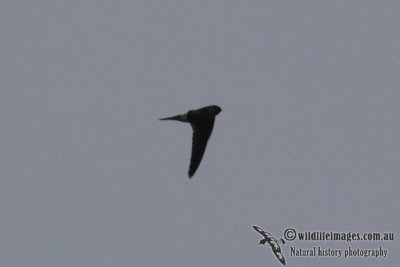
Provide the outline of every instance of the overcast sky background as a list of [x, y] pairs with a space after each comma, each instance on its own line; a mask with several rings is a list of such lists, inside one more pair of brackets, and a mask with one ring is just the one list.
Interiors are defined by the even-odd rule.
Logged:
[[[281, 266], [269, 248], [257, 245], [261, 236], [251, 228], [256, 224], [280, 238], [285, 228], [292, 227], [299, 231], [394, 232], [397, 240], [400, 233], [400, 142], [400, 2], [396, 0], [314, 1], [161, 0], [153, 1], [20, 1], [2, 0], [0, 7], [0, 124], [0, 265], [10, 267], [33, 266], [41, 267], [86, 266]], [[393, 266], [399, 262], [399, 242], [302, 242], [295, 240], [281, 247], [288, 266]], [[203, 160], [193, 179], [187, 177], [191, 146], [191, 127], [184, 123], [157, 121], [161, 117], [171, 116], [211, 104], [221, 105], [223, 112], [219, 114]], [[290, 247], [309, 248], [315, 246], [334, 248], [382, 248], [390, 250], [387, 258], [303, 258], [290, 256]]]

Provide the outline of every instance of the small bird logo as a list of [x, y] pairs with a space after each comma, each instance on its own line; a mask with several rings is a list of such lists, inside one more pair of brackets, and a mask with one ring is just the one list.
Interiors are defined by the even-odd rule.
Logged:
[[285, 259], [281, 251], [279, 244], [285, 244], [285, 241], [282, 239], [278, 240], [274, 237], [268, 232], [265, 232], [264, 230], [257, 226], [253, 226], [254, 229], [264, 237], [264, 238], [259, 241], [259, 245], [263, 245], [266, 243], [268, 243], [271, 247], [273, 252], [279, 261], [284, 265], [286, 265]]
[[222, 110], [219, 106], [212, 105], [194, 110], [189, 110], [187, 113], [165, 118], [161, 118], [160, 120], [175, 120], [190, 123], [192, 127], [193, 131], [192, 142], [192, 148], [191, 159], [188, 174], [190, 179], [195, 173], [201, 161], [205, 151], [208, 141], [213, 129], [215, 118]]

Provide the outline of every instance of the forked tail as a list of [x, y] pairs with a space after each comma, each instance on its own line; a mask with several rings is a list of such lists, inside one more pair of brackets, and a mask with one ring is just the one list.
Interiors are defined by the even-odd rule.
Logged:
[[180, 114], [182, 115], [178, 115], [170, 117], [165, 118], [161, 118], [158, 120], [174, 120], [184, 122], [188, 122], [186, 114]]

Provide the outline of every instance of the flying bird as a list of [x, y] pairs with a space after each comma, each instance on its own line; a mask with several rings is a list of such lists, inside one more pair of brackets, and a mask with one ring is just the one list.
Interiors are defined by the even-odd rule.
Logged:
[[222, 110], [219, 106], [211, 105], [199, 109], [193, 110], [189, 110], [187, 113], [165, 118], [161, 118], [160, 120], [175, 120], [190, 123], [192, 127], [193, 131], [192, 142], [192, 148], [190, 164], [188, 174], [190, 179], [195, 173], [201, 161], [205, 151], [208, 141], [213, 129], [215, 118]]
[[264, 230], [257, 226], [253, 226], [254, 229], [264, 237], [264, 238], [259, 241], [259, 245], [263, 245], [266, 243], [268, 243], [271, 247], [273, 252], [279, 261], [284, 265], [286, 265], [285, 259], [281, 251], [279, 244], [285, 244], [285, 241], [282, 239], [278, 240], [274, 237], [268, 232], [265, 232]]

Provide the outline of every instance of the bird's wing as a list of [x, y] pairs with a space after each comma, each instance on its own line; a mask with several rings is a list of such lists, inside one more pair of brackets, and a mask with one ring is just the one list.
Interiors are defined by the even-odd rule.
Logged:
[[256, 231], [264, 236], [264, 232], [265, 234], [264, 230], [257, 226], [253, 226], [253, 227]]
[[279, 245], [277, 241], [269, 232], [265, 232], [264, 230], [257, 226], [253, 226], [253, 227], [255, 230], [266, 238], [266, 240], [271, 247], [273, 251], [273, 252], [279, 261], [284, 265], [286, 265], [286, 263], [282, 253]]
[[284, 265], [286, 265], [285, 263], [285, 259], [281, 251], [280, 247], [277, 242], [274, 242], [270, 243], [270, 244], [272, 248], [273, 252], [279, 261]]
[[205, 151], [207, 144], [209, 138], [212, 132], [214, 124], [215, 119], [213, 117], [212, 119], [198, 123], [191, 123], [193, 131], [192, 144], [192, 151], [190, 164], [189, 171], [189, 179], [193, 176], [197, 169], [201, 161]]
[[254, 229], [259, 233], [269, 240], [273, 239], [272, 235], [268, 232], [264, 231], [264, 230], [257, 226], [253, 226]]

